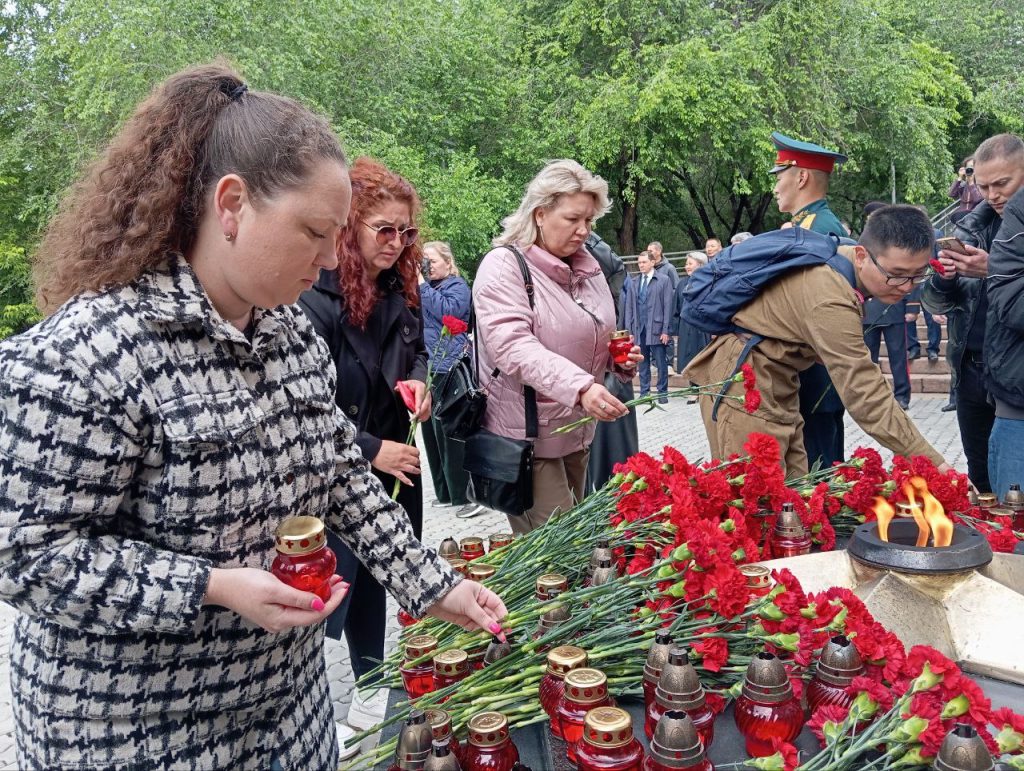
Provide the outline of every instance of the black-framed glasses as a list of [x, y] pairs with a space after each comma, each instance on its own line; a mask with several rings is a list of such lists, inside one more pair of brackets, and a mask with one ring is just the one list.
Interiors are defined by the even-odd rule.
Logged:
[[375, 231], [377, 245], [384, 246], [394, 240], [396, 236], [400, 236], [402, 246], [408, 246], [415, 242], [418, 236], [418, 228], [414, 227], [408, 227], [400, 230], [391, 225], [374, 226], [367, 222], [361, 220], [362, 224]]
[[891, 274], [882, 267], [871, 252], [865, 249], [869, 257], [875, 266], [882, 274], [886, 280], [886, 284], [890, 286], [904, 286], [908, 281], [914, 285], [918, 285], [924, 282], [928, 276], [927, 272], [910, 276], [899, 276]]

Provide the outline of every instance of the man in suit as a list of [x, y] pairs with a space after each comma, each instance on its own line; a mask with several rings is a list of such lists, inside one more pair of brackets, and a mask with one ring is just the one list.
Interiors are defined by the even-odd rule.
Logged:
[[667, 349], [672, 329], [674, 302], [673, 284], [667, 276], [655, 270], [650, 253], [644, 250], [638, 257], [639, 273], [631, 277], [624, 286], [622, 295], [623, 327], [632, 333], [644, 357], [639, 367], [641, 397], [648, 396], [651, 386], [650, 363], [654, 362], [658, 375], [657, 390], [661, 397], [658, 402], [667, 403], [668, 377]]

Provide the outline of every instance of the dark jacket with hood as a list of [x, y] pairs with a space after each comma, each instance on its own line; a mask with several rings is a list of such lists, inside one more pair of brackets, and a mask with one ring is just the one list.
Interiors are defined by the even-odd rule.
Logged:
[[[956, 275], [946, 279], [934, 273], [923, 286], [921, 303], [930, 313], [947, 315], [948, 342], [949, 350], [947, 356], [953, 370], [953, 386], [957, 383], [972, 327], [976, 324], [986, 325], [986, 312], [987, 304], [983, 296], [986, 280]], [[982, 202], [958, 222], [953, 234], [966, 244], [989, 251], [1003, 220], [987, 202]]]
[[1024, 188], [1013, 196], [1005, 207], [1001, 226], [990, 251], [987, 280], [988, 304], [987, 327], [984, 354], [987, 387], [992, 396], [1018, 410], [1024, 410]]

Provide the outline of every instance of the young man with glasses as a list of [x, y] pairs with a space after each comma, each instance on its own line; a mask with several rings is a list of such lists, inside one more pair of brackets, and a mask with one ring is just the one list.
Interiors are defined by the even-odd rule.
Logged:
[[[839, 246], [840, 254], [852, 263], [856, 278], [856, 289], [837, 271], [826, 265], [796, 269], [779, 277], [732, 317], [735, 325], [765, 338], [750, 350], [747, 361], [753, 367], [762, 398], [760, 409], [749, 415], [737, 401], [723, 398], [713, 419], [713, 398], [702, 398], [701, 408], [713, 456], [724, 458], [733, 453], [744, 454], [743, 445], [751, 432], [766, 433], [778, 439], [788, 476], [800, 476], [808, 470], [799, 406], [799, 374], [816, 362], [822, 361], [849, 413], [867, 433], [887, 449], [906, 456], [925, 455], [945, 470], [949, 468], [940, 454], [923, 438], [907, 414], [901, 409], [864, 343], [861, 319], [863, 297], [875, 297], [888, 304], [897, 303], [925, 278], [935, 239], [927, 216], [912, 206], [888, 206], [872, 214], [857, 246]], [[732, 374], [746, 342], [745, 334], [723, 334], [691, 362], [685, 374], [696, 383], [709, 384], [724, 380]]]

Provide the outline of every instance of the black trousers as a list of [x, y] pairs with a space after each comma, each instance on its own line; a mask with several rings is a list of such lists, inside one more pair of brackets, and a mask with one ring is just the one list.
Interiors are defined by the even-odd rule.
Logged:
[[447, 437], [440, 422], [432, 417], [422, 427], [425, 451], [434, 487], [435, 497], [443, 503], [449, 503], [459, 506], [469, 503], [466, 493], [468, 483], [468, 474], [463, 467], [465, 443]]
[[[338, 536], [328, 529], [328, 545], [335, 553], [338, 561], [336, 573], [350, 583], [349, 591], [337, 610], [328, 617], [326, 625], [326, 636], [339, 641], [343, 632], [348, 645], [353, 672], [357, 680], [377, 666], [383, 657], [386, 622], [386, 591]], [[417, 537], [422, 534], [422, 489], [415, 477], [416, 487], [401, 486], [397, 501], [405, 508]], [[389, 495], [395, 478], [374, 470]]]
[[866, 329], [864, 335], [865, 341], [873, 361], [878, 364], [880, 356], [880, 345], [883, 335], [887, 346], [887, 353], [893, 378], [893, 385], [894, 395], [898, 402], [909, 404], [911, 397], [911, 385], [908, 370], [908, 360], [905, 324], [901, 323], [884, 326], [873, 326]]
[[988, 453], [989, 439], [995, 418], [995, 407], [988, 402], [988, 395], [984, 383], [983, 365], [968, 353], [964, 357], [960, 369], [956, 392], [956, 410], [963, 448], [967, 459], [969, 480], [982, 492], [990, 492], [991, 488], [988, 471]]

